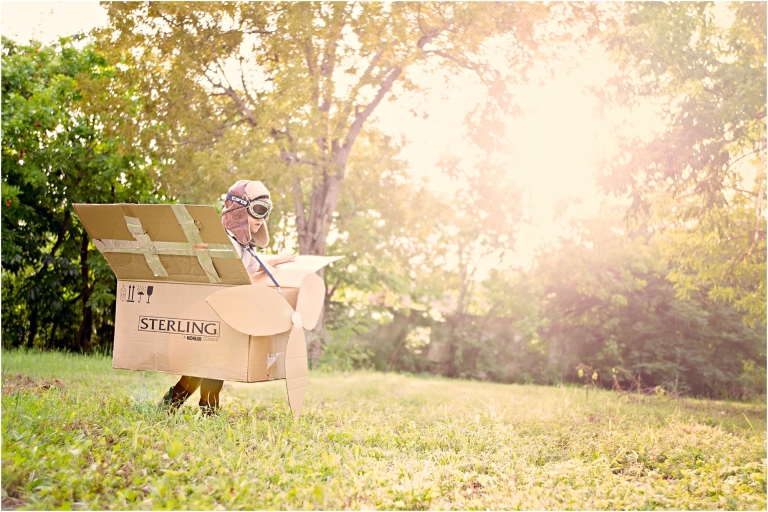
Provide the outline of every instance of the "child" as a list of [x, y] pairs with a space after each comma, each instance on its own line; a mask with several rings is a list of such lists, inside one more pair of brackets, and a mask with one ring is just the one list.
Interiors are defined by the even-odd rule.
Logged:
[[[245, 247], [264, 247], [270, 242], [266, 222], [272, 209], [269, 192], [261, 182], [257, 181], [240, 180], [230, 187], [225, 199], [225, 207], [222, 213], [222, 224], [227, 231], [252, 281], [262, 269], [260, 265]], [[219, 407], [219, 394], [224, 382], [220, 380], [196, 377], [182, 376], [177, 384], [168, 390], [160, 405], [170, 410], [176, 410], [199, 386], [201, 396], [199, 404], [204, 414], [208, 415], [217, 412]], [[282, 254], [265, 260], [266, 265], [276, 265], [295, 260], [295, 254]]]

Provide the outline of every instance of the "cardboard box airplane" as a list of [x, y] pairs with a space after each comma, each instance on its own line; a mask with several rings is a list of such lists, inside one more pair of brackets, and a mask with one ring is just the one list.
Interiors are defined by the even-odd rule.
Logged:
[[285, 379], [290, 407], [297, 419], [300, 414], [308, 377], [307, 357], [304, 329], [314, 329], [323, 304], [325, 291], [323, 280], [314, 272], [342, 257], [297, 256], [296, 260], [271, 270], [279, 289], [263, 271], [253, 285], [213, 206], [194, 205], [75, 204], [76, 212], [95, 245], [103, 254], [117, 277], [117, 284], [113, 368], [154, 371], [230, 381], [251, 382]]

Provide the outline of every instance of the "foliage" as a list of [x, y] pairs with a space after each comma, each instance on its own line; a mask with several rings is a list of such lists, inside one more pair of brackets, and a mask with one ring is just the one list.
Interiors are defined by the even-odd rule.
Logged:
[[[344, 193], [340, 197], [334, 217], [334, 230], [328, 240], [329, 252], [344, 256], [344, 260], [326, 270], [325, 275], [327, 286], [326, 306], [333, 310], [330, 315], [344, 315], [346, 323], [369, 318], [372, 313], [388, 307], [401, 308], [427, 304], [444, 290], [434, 278], [436, 262], [441, 256], [441, 248], [435, 243], [437, 224], [433, 212], [442, 207], [425, 182], [418, 182], [411, 178], [404, 163], [397, 159], [398, 148], [393, 147], [388, 138], [374, 130], [366, 130], [355, 149], [355, 157], [350, 163], [346, 174]], [[329, 328], [338, 328], [332, 321]]]
[[[476, 299], [480, 315], [452, 313], [435, 320], [420, 310], [393, 309], [386, 312], [381, 325], [370, 324], [355, 335], [347, 334], [346, 348], [365, 364], [377, 369], [435, 373], [440, 375], [503, 382], [553, 384], [590, 381], [596, 371], [595, 384], [609, 389], [614, 385], [612, 368], [623, 368], [616, 378], [624, 389], [633, 384], [683, 394], [747, 399], [764, 394], [766, 324], [745, 325], [734, 307], [711, 299], [706, 290], [680, 298], [667, 276], [677, 268], [662, 256], [660, 237], [644, 224], [627, 231], [622, 219], [625, 208], [608, 208], [598, 216], [574, 221], [573, 233], [555, 246], [543, 248], [531, 270], [492, 271], [490, 277], [480, 284]], [[430, 330], [427, 342], [417, 346], [408, 343], [409, 336], [423, 327]], [[578, 367], [590, 367], [589, 375], [578, 376]]]
[[661, 226], [668, 227], [665, 255], [678, 261], [678, 268], [670, 275], [682, 297], [706, 288], [711, 298], [721, 299], [739, 308], [748, 323], [764, 322], [766, 307], [766, 221], [765, 216], [766, 118], [766, 8], [761, 2], [739, 2], [717, 6], [711, 2], [681, 3], [623, 3], [603, 42], [622, 68], [622, 74], [613, 82], [610, 97], [624, 104], [637, 106], [643, 99], [659, 99], [666, 129], [649, 141], [628, 140], [606, 166], [603, 184], [607, 189], [631, 195], [636, 209], [653, 210]]
[[[730, 306], [710, 300], [705, 291], [683, 299], [678, 297], [667, 278], [671, 268], [660, 252], [659, 242], [647, 226], [640, 225], [626, 233], [620, 226], [621, 213], [608, 211], [601, 217], [580, 221], [574, 237], [560, 241], [560, 247], [540, 255], [536, 277], [543, 287], [541, 318], [548, 320], [539, 329], [548, 346], [550, 363], [559, 366], [566, 380], [576, 381], [573, 370], [579, 362], [598, 368], [603, 384], [610, 387], [610, 367], [625, 367], [647, 386], [659, 386], [700, 395], [738, 396], [745, 391], [737, 386], [745, 360], [765, 360], [765, 323], [750, 327], [743, 325], [737, 312]], [[760, 393], [764, 390], [752, 388], [749, 392]]]
[[[304, 413], [298, 422], [292, 419], [285, 399], [284, 382], [226, 386], [222, 415], [210, 419], [200, 416], [197, 406], [185, 405], [176, 416], [157, 411], [154, 404], [172, 380], [168, 375], [110, 370], [108, 359], [46, 353], [5, 352], [3, 360], [2, 441], [2, 508], [39, 509], [306, 509], [469, 510], [494, 509], [764, 509], [766, 505], [766, 405], [650, 397], [640, 400], [601, 390], [586, 397], [580, 388], [547, 388], [419, 378], [377, 373], [311, 374]], [[54, 372], [60, 382], [48, 381]]]
[[[2, 44], [2, 204], [2, 317], [4, 346], [30, 346], [89, 351], [96, 349], [107, 350], [111, 343], [114, 318], [114, 275], [77, 220], [72, 207], [76, 203], [131, 202], [153, 201], [152, 186], [144, 169], [145, 161], [118, 138], [104, 134], [111, 119], [89, 112], [89, 101], [106, 102], [113, 69], [103, 56], [87, 45], [81, 50], [77, 41], [62, 39], [58, 45], [44, 46], [35, 42], [23, 47], [3, 37]], [[120, 102], [116, 100], [112, 107], [117, 111]]]
[[[508, 167], [493, 158], [493, 152], [489, 150], [470, 170], [460, 159], [450, 154], [445, 154], [440, 164], [445, 175], [452, 181], [456, 192], [442, 204], [443, 215], [437, 216], [441, 237], [436, 242], [443, 246], [446, 255], [441, 278], [444, 289], [442, 300], [450, 304], [451, 313], [447, 315], [444, 336], [444, 364], [443, 373], [449, 376], [468, 376], [476, 372], [466, 373], [461, 371], [462, 361], [468, 361], [473, 367], [480, 347], [486, 343], [485, 321], [475, 322], [470, 319], [470, 313], [488, 316], [493, 314], [493, 305], [486, 309], [478, 305], [475, 292], [477, 283], [476, 274], [480, 264], [501, 263], [505, 255], [513, 251], [516, 240], [516, 232], [523, 216], [521, 188], [508, 177]], [[461, 346], [460, 339], [474, 341], [473, 346]]]

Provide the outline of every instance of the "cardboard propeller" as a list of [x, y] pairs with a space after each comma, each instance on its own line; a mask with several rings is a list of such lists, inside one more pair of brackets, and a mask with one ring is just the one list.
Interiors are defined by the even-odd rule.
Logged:
[[304, 329], [312, 329], [316, 326], [324, 300], [325, 288], [323, 281], [317, 274], [309, 273], [304, 275], [299, 286], [295, 309], [276, 288], [258, 284], [222, 289], [208, 296], [206, 301], [221, 319], [235, 330], [254, 336], [268, 336], [290, 331], [285, 356], [285, 375], [289, 404], [295, 418], [299, 417], [302, 408], [308, 377], [307, 352]]

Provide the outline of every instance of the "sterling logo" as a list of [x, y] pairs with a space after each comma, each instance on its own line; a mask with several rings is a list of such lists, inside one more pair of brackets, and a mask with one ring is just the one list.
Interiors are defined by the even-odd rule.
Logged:
[[191, 320], [185, 319], [148, 317], [140, 316], [138, 330], [146, 332], [158, 332], [184, 335], [184, 339], [196, 341], [218, 341], [220, 330], [220, 323], [215, 321]]

